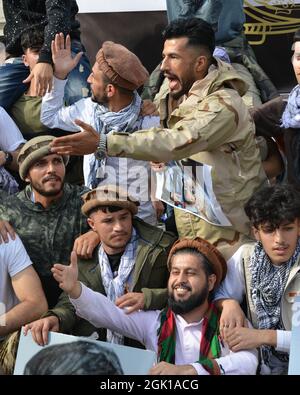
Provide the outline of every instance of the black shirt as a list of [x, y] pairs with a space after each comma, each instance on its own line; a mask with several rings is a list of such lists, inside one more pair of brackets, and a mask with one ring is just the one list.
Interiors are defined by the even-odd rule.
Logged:
[[64, 35], [70, 34], [72, 39], [80, 39], [79, 22], [74, 18], [78, 12], [78, 7], [75, 0], [3, 0], [3, 9], [6, 22], [4, 29], [4, 39], [7, 53], [13, 56], [21, 56], [23, 53], [21, 46], [21, 35], [28, 30], [34, 28], [40, 28], [44, 29], [44, 44], [41, 50], [39, 58], [39, 62], [52, 63], [51, 48], [51, 42], [54, 38], [56, 33], [64, 32]]

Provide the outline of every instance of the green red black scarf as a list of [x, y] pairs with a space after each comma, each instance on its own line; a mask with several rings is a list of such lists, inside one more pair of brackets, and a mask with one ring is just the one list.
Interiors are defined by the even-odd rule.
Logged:
[[[219, 340], [219, 314], [217, 309], [213, 303], [211, 303], [203, 319], [202, 336], [200, 346], [200, 351], [199, 360], [194, 362], [200, 363], [211, 375], [220, 375], [220, 367], [214, 359], [220, 357], [221, 351]], [[175, 364], [176, 329], [175, 316], [170, 308], [165, 308], [161, 313], [160, 317], [161, 323], [157, 333], [158, 337], [158, 355], [159, 361], [164, 361], [170, 363]]]

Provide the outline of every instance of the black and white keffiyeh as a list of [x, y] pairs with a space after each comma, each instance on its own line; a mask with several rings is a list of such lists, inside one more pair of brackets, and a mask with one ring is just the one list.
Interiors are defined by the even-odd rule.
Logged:
[[[111, 112], [105, 105], [99, 104], [95, 106], [94, 115], [94, 121], [98, 134], [107, 134], [113, 131], [119, 131], [131, 133], [139, 129], [141, 125], [137, 122], [139, 118], [142, 120], [140, 116], [141, 106], [142, 102], [141, 98], [135, 90], [133, 101], [129, 105], [118, 112]], [[88, 180], [88, 187], [92, 188], [96, 188], [99, 183], [97, 175], [97, 171], [100, 167], [103, 168], [101, 175], [105, 174], [105, 168], [106, 160], [105, 158], [101, 160], [96, 159], [95, 154], [90, 156], [89, 164], [90, 170]]]
[[[102, 246], [99, 247], [98, 256], [101, 273], [102, 281], [106, 294], [109, 300], [113, 301], [114, 303], [116, 299], [124, 294], [127, 283], [128, 285], [128, 280], [133, 270], [135, 263], [137, 250], [138, 238], [137, 234], [135, 229], [133, 227], [131, 238], [121, 258], [117, 274], [114, 278], [114, 274], [112, 272], [109, 260]], [[111, 343], [123, 344], [123, 336], [113, 331], [107, 330], [107, 341]]]
[[[251, 294], [257, 315], [259, 329], [284, 329], [281, 320], [281, 309], [280, 304], [290, 271], [294, 265], [300, 253], [300, 239], [299, 239], [294, 253], [287, 263], [277, 266], [273, 265], [263, 248], [261, 242], [257, 242], [251, 258], [250, 268], [252, 276], [251, 283]], [[264, 356], [268, 359], [272, 347], [264, 346], [263, 351]]]
[[296, 85], [290, 93], [289, 95], [287, 104], [283, 113], [281, 121], [281, 125], [285, 128], [296, 128], [296, 129], [300, 128], [300, 85]]

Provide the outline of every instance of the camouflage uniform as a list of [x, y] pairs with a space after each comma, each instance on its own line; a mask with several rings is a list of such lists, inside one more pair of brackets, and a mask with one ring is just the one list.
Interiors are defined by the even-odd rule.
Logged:
[[54, 263], [69, 264], [70, 258], [70, 254], [72, 250], [75, 238], [89, 229], [86, 219], [81, 213], [81, 204], [82, 206], [81, 194], [87, 191], [85, 187], [73, 186], [65, 183], [64, 192], [61, 198], [46, 209], [40, 204], [31, 202], [31, 187], [27, 185], [26, 189], [15, 195], [8, 196], [0, 205], [0, 218], [9, 221], [20, 237], [41, 280], [48, 302], [49, 306], [54, 306], [61, 291], [53, 277], [50, 271]]
[[129, 135], [125, 133], [114, 132], [107, 137], [107, 153], [111, 156], [124, 156], [140, 159], [163, 162], [188, 158], [212, 167], [211, 177], [212, 188], [222, 209], [232, 226], [226, 227], [213, 225], [189, 213], [175, 210], [176, 224], [180, 237], [191, 237], [199, 236], [216, 245], [227, 258], [232, 254], [250, 233], [250, 225], [243, 208], [245, 204], [252, 195], [267, 179], [263, 169], [259, 151], [254, 139], [255, 128], [249, 113], [241, 98], [247, 89], [245, 82], [239, 77], [230, 65], [218, 60], [217, 67], [211, 66], [208, 74], [204, 79], [196, 81], [192, 87], [187, 98], [169, 115], [168, 108], [168, 93], [166, 92], [160, 103], [160, 113], [162, 124], [165, 128], [153, 128]]

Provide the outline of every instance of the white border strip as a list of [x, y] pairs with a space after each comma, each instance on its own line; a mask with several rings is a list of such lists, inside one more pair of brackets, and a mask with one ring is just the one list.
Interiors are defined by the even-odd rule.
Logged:
[[78, 7], [80, 13], [97, 13], [120, 12], [148, 11], [166, 11], [166, 0], [105, 0], [107, 1], [99, 0], [77, 0]]

